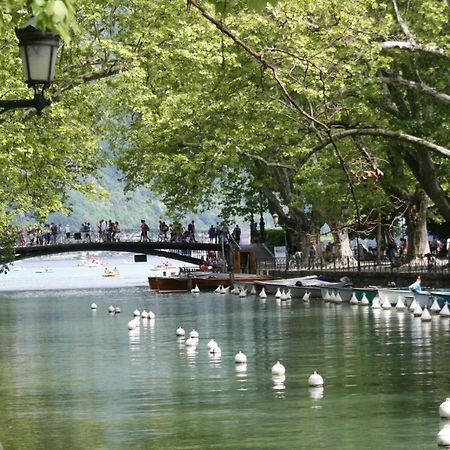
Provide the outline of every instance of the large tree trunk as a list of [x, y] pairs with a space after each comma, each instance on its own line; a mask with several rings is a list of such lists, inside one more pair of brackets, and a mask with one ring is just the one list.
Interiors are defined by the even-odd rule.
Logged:
[[407, 260], [410, 261], [417, 258], [422, 259], [426, 253], [429, 253], [429, 246], [427, 232], [427, 224], [426, 220], [427, 216], [428, 199], [424, 191], [420, 190], [414, 195], [409, 197], [409, 206], [406, 212], [405, 217], [408, 235], [408, 241]]
[[427, 149], [421, 148], [420, 149], [410, 153], [405, 159], [408, 165], [411, 169], [422, 187], [446, 221], [450, 222], [450, 199], [439, 183], [436, 167]]
[[332, 232], [335, 244], [336, 252], [336, 258], [339, 260], [343, 260], [354, 259], [350, 241], [348, 233], [346, 229], [335, 231]]

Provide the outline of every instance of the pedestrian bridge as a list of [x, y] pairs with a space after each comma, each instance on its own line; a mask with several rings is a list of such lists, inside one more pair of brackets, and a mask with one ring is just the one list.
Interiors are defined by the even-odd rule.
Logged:
[[198, 265], [207, 258], [208, 251], [217, 251], [228, 250], [228, 244], [223, 245], [211, 243], [187, 243], [183, 242], [179, 243], [169, 242], [125, 242], [84, 242], [42, 245], [37, 245], [26, 247], [15, 247], [15, 260], [65, 253], [95, 251], [122, 252], [128, 252], [138, 254], [144, 254], [172, 259]]

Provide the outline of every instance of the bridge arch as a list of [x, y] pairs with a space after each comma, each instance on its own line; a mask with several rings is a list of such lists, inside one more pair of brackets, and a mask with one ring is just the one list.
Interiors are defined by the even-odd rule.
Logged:
[[[162, 242], [96, 242], [53, 244], [46, 245], [15, 248], [15, 260], [19, 260], [29, 258], [64, 253], [95, 251], [130, 252], [130, 253], [152, 255], [180, 261], [198, 265], [202, 263], [206, 258], [208, 251], [222, 252], [222, 245], [210, 243], [184, 243]], [[228, 249], [226, 244], [223, 249]]]

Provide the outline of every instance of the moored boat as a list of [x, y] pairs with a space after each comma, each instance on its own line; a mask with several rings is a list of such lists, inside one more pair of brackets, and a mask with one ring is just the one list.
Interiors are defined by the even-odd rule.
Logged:
[[283, 290], [290, 290], [292, 298], [302, 298], [307, 293], [309, 293], [310, 298], [321, 298], [321, 288], [335, 288], [347, 286], [351, 286], [351, 283], [349, 279], [345, 277], [339, 281], [326, 281], [315, 275], [300, 278], [282, 279], [270, 281], [263, 281], [255, 282], [255, 286], [257, 294], [264, 288], [267, 294], [271, 295], [275, 295], [278, 289]]
[[450, 289], [437, 289], [435, 290], [430, 291], [430, 293], [434, 299], [436, 299], [441, 309], [446, 303], [450, 304]]
[[232, 280], [233, 278], [235, 283], [245, 283], [254, 282], [260, 280], [268, 280], [272, 277], [260, 275], [236, 273], [231, 278], [229, 273], [202, 272], [192, 272], [187, 275], [163, 277], [148, 277], [150, 289], [159, 291], [160, 292], [185, 292], [190, 291], [196, 284], [200, 290], [213, 290], [220, 286], [226, 287], [232, 284]]
[[391, 305], [395, 306], [400, 296], [406, 306], [409, 307], [414, 299], [422, 308], [431, 306], [432, 300], [433, 300], [431, 294], [427, 291], [413, 292], [409, 289], [393, 288], [382, 288], [378, 287], [378, 294], [381, 299], [387, 298]]

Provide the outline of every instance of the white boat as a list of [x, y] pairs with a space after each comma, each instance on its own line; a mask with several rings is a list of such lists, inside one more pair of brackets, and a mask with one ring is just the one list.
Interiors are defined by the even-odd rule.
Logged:
[[409, 307], [414, 299], [422, 308], [431, 306], [433, 299], [429, 291], [413, 292], [409, 289], [393, 288], [382, 288], [378, 287], [378, 294], [381, 299], [387, 298], [393, 307], [395, 306], [400, 295], [406, 307]]
[[344, 279], [336, 282], [324, 280], [315, 275], [305, 277], [255, 282], [256, 293], [259, 293], [264, 286], [266, 292], [270, 295], [275, 295], [278, 289], [291, 290], [291, 298], [303, 298], [304, 294], [309, 292], [311, 298], [321, 298], [321, 288], [334, 288], [346, 286], [351, 286], [351, 282], [348, 278], [344, 277]]

